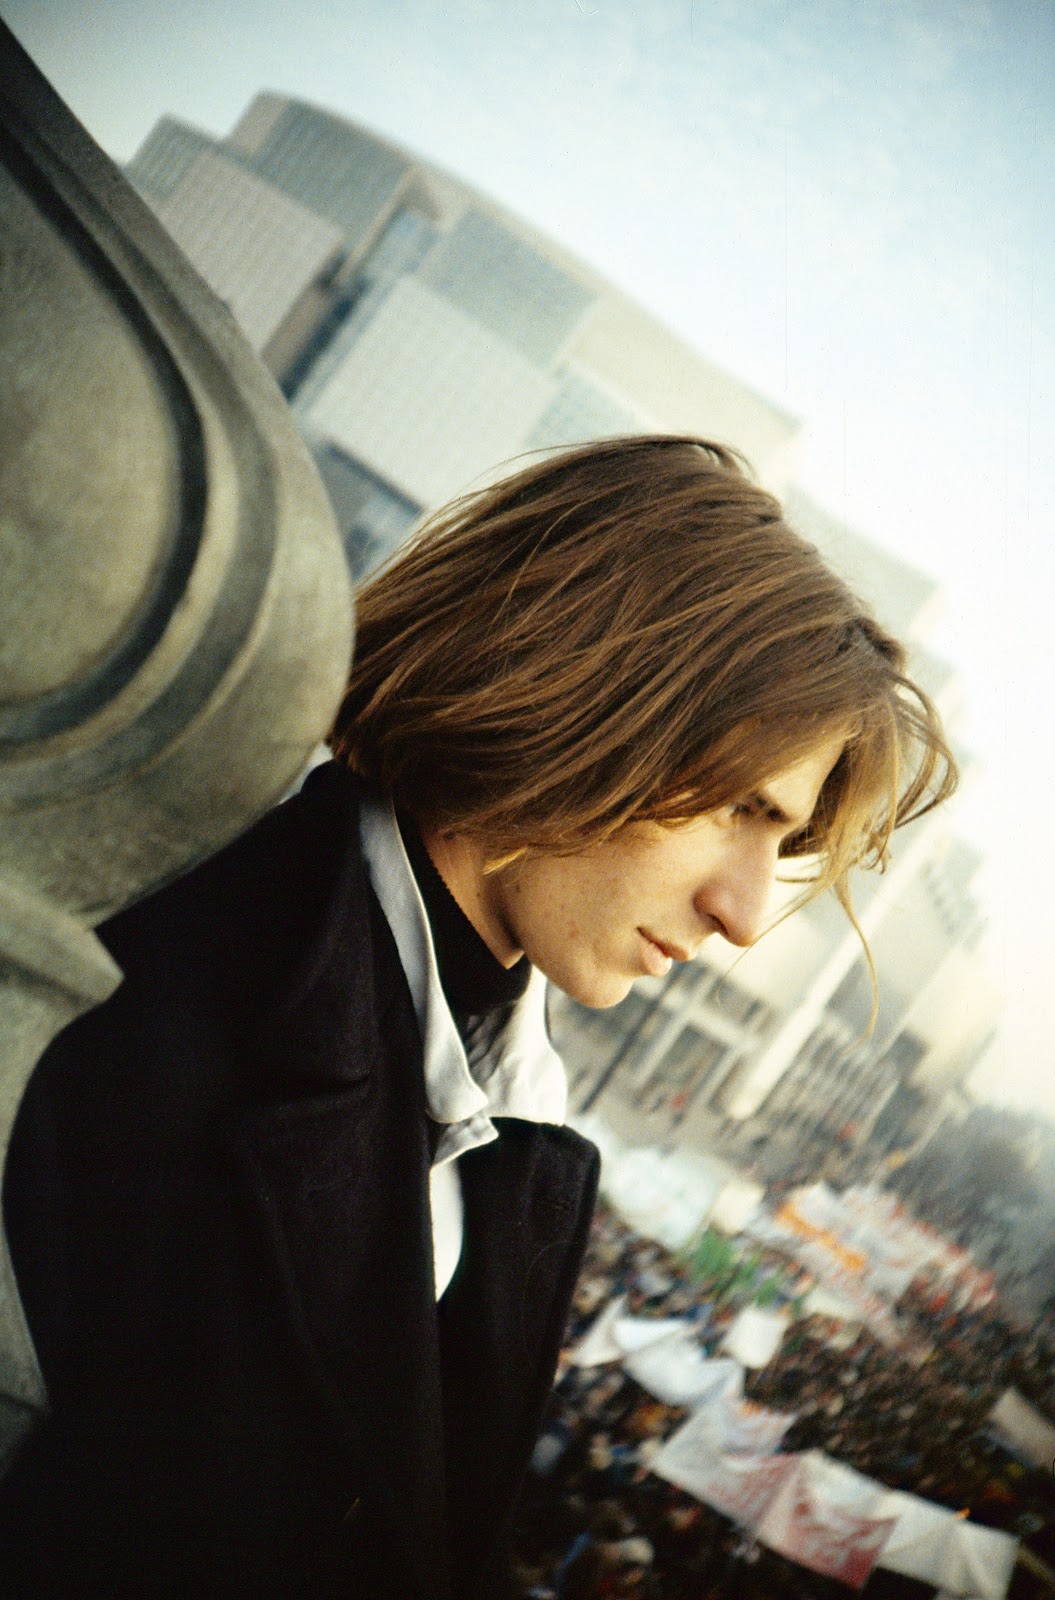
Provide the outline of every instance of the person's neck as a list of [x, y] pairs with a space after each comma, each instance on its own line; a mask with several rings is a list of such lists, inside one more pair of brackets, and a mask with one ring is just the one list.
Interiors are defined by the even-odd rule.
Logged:
[[422, 842], [434, 866], [459, 907], [499, 963], [506, 968], [512, 967], [524, 953], [517, 947], [501, 911], [496, 876], [485, 872], [487, 853], [482, 842], [466, 835], [437, 829], [419, 821], [418, 826]]

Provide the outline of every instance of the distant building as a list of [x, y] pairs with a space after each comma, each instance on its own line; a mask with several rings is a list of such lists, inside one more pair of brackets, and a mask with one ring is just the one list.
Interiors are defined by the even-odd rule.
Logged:
[[160, 120], [128, 167], [127, 173], [233, 313], [290, 397], [342, 520], [354, 569], [362, 572], [388, 553], [421, 511], [481, 480], [520, 453], [640, 429], [701, 432], [738, 442], [767, 484], [780, 492], [790, 483], [797, 428], [792, 419], [685, 347], [670, 332], [549, 241], [456, 180], [369, 133], [320, 110], [270, 94], [259, 94], [228, 138], [217, 141], [168, 117]]
[[[752, 461], [763, 482], [788, 499], [793, 519], [897, 633], [920, 643], [933, 613], [935, 585], [867, 543], [794, 489], [796, 422], [698, 354], [558, 246], [457, 180], [362, 128], [312, 107], [268, 93], [257, 96], [227, 139], [215, 139], [163, 117], [128, 167], [129, 175], [235, 316], [288, 395], [332, 497], [355, 573], [367, 572], [400, 541], [422, 511], [487, 478], [519, 454], [630, 431], [689, 431], [733, 443]], [[661, 985], [644, 981], [614, 1013], [591, 1013], [559, 999], [554, 1008], [581, 1103], [603, 1091], [610, 1114], [665, 1138], [706, 1139], [717, 1123], [749, 1144], [786, 1137], [881, 1156], [911, 1143], [970, 1071], [992, 1035], [998, 1000], [976, 954], [980, 919], [969, 888], [978, 861], [929, 818], [900, 840], [885, 878], [858, 875], [855, 905], [877, 967], [880, 999], [875, 1031], [868, 1037], [873, 992], [860, 941], [841, 909], [827, 897], [776, 928], [747, 955], [709, 941], [703, 959]], [[918, 649], [914, 669], [947, 716], [955, 711], [956, 684], [949, 669]]]

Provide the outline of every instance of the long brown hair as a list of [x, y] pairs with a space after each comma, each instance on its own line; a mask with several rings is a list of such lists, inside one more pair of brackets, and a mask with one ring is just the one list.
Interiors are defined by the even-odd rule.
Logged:
[[497, 861], [531, 848], [578, 850], [638, 818], [677, 823], [746, 796], [835, 733], [847, 739], [808, 828], [785, 846], [785, 854], [816, 857], [811, 891], [832, 884], [847, 907], [850, 867], [884, 862], [893, 829], [944, 799], [955, 786], [956, 770], [933, 705], [906, 675], [904, 652], [784, 519], [779, 503], [754, 483], [740, 457], [723, 446], [686, 436], [644, 436], [605, 441], [545, 460], [439, 510], [359, 594], [357, 654], [331, 739], [336, 756], [392, 793], [397, 803], [434, 825], [482, 837]]

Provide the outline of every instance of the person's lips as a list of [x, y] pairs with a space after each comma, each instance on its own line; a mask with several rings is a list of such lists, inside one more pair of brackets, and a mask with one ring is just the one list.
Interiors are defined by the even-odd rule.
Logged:
[[670, 942], [658, 937], [644, 929], [641, 929], [643, 936], [671, 961], [682, 963], [692, 960], [692, 953], [683, 946]]
[[641, 945], [642, 964], [647, 974], [656, 977], [663, 977], [667, 975], [675, 961], [685, 961], [690, 959], [689, 953], [682, 946], [670, 943], [647, 932], [643, 928], [638, 928]]

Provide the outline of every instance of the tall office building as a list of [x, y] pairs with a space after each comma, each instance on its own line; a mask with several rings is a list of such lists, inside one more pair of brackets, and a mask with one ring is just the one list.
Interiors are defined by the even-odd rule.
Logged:
[[[394, 548], [422, 511], [492, 476], [520, 453], [631, 431], [685, 431], [726, 440], [746, 453], [766, 485], [789, 499], [793, 518], [897, 633], [920, 642], [915, 671], [947, 713], [956, 690], [950, 672], [922, 649], [935, 586], [854, 535], [794, 489], [795, 420], [711, 364], [554, 243], [443, 172], [348, 121], [267, 92], [258, 96], [226, 139], [214, 139], [169, 118], [162, 119], [128, 167], [130, 177], [230, 309], [286, 391], [329, 489], [356, 574], [367, 571]], [[567, 1002], [555, 1008], [582, 1101], [603, 1089], [610, 1114], [664, 1137], [704, 1138], [717, 1119], [749, 1138], [785, 1130], [891, 1146], [905, 1142], [967, 1073], [992, 1032], [997, 1002], [977, 956], [978, 914], [969, 890], [976, 861], [934, 821], [921, 822], [900, 840], [886, 878], [859, 877], [855, 902], [878, 969], [880, 1002], [875, 1031], [867, 1036], [872, 990], [860, 940], [832, 900], [817, 901], [743, 956], [713, 941], [702, 960], [662, 985], [646, 982], [614, 1013], [589, 1013]]]
[[361, 572], [387, 554], [421, 511], [474, 484], [522, 452], [640, 429], [700, 432], [737, 440], [766, 483], [781, 492], [791, 481], [796, 428], [792, 419], [705, 361], [577, 261], [464, 185], [359, 128], [304, 104], [262, 93], [226, 139], [214, 140], [169, 118], [161, 119], [129, 166], [129, 176], [232, 312], [288, 394], [335, 502], [354, 568]]

